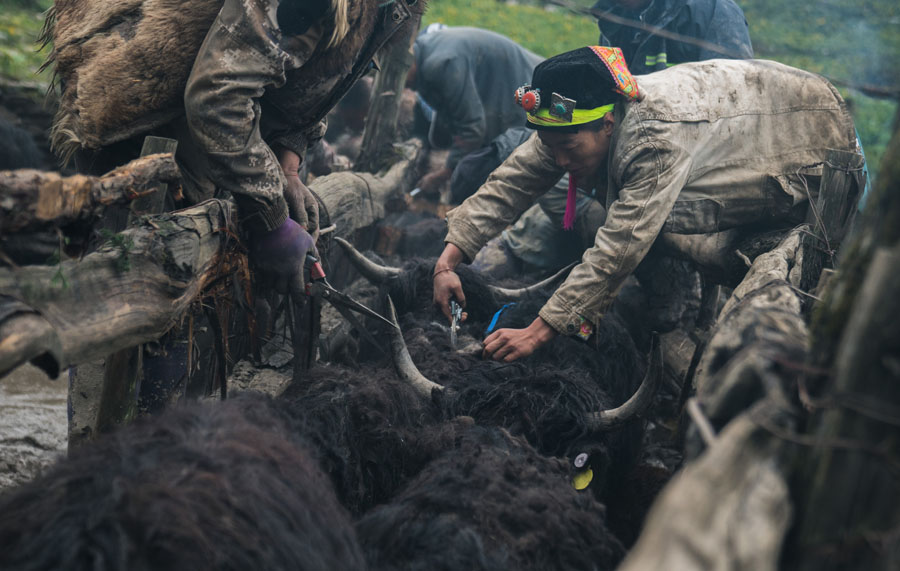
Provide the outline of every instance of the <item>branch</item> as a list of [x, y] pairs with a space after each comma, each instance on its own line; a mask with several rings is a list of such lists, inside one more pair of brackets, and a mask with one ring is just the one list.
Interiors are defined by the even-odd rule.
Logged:
[[137, 159], [100, 177], [80, 175], [63, 177], [58, 173], [26, 169], [0, 172], [0, 234], [8, 234], [50, 226], [59, 226], [82, 220], [91, 220], [100, 217], [107, 206], [129, 202], [153, 192], [160, 183], [178, 183], [180, 175], [172, 154], [157, 154]]

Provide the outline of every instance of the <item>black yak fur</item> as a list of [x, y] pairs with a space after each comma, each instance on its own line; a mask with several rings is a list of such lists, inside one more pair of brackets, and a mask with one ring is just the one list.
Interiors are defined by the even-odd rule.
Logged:
[[397, 378], [392, 368], [382, 367], [358, 371], [335, 366], [319, 366], [308, 371], [302, 379], [294, 381], [279, 398], [290, 412], [294, 428], [315, 447], [322, 467], [331, 477], [340, 500], [351, 512], [358, 514], [390, 498], [403, 483], [416, 474], [433, 455], [433, 451], [419, 449], [416, 436], [422, 427], [435, 423], [440, 418], [435, 406], [419, 396], [411, 386]]
[[243, 395], [228, 402], [175, 408], [157, 417], [142, 420], [76, 450], [42, 477], [0, 498], [0, 568], [23, 570], [122, 570], [285, 569], [363, 569], [365, 564], [348, 515], [337, 501], [329, 483], [289, 425], [290, 419], [278, 404], [260, 396]]
[[[401, 321], [411, 356], [423, 375], [449, 389], [438, 397], [445, 417], [471, 416], [480, 424], [504, 427], [516, 435], [522, 435], [544, 455], [573, 458], [585, 452], [595, 476], [591, 486], [602, 498], [608, 486], [619, 480], [633, 465], [639, 454], [644, 425], [639, 418], [618, 430], [598, 435], [589, 430], [585, 417], [590, 413], [619, 406], [635, 392], [643, 375], [643, 364], [628, 334], [614, 318], [603, 320], [589, 343], [560, 335], [528, 358], [509, 363], [482, 360], [479, 352], [473, 355], [453, 351], [449, 343], [449, 333], [443, 324], [418, 320], [415, 315], [407, 315]], [[497, 325], [505, 327], [525, 327], [516, 320], [526, 318], [529, 324], [537, 313], [535, 303], [523, 302], [501, 315]]]
[[430, 434], [449, 451], [433, 462], [388, 504], [375, 508], [358, 521], [357, 530], [371, 568], [379, 570], [431, 571], [454, 570], [582, 570], [614, 568], [624, 554], [623, 546], [606, 530], [604, 508], [589, 494], [577, 492], [571, 485], [572, 474], [564, 461], [541, 456], [527, 443], [504, 430], [492, 427], [465, 426], [458, 422], [444, 424]]
[[[481, 359], [480, 343], [491, 320], [505, 300], [498, 300], [481, 274], [465, 265], [459, 266], [458, 273], [466, 295], [468, 318], [460, 330], [460, 340], [469, 339], [469, 348], [458, 351], [451, 349], [447, 321], [432, 305], [432, 283], [433, 261], [413, 260], [405, 265], [404, 272], [381, 287], [394, 300], [411, 357], [425, 376], [449, 389], [436, 397], [442, 417], [471, 416], [480, 424], [500, 426], [524, 437], [543, 454], [571, 458], [586, 452], [595, 477], [591, 487], [602, 497], [608, 485], [623, 476], [635, 464], [640, 448], [644, 424], [638, 419], [622, 428], [602, 435], [591, 435], [586, 422], [586, 414], [619, 406], [635, 392], [643, 376], [644, 364], [627, 329], [613, 312], [597, 325], [589, 342], [566, 336], [558, 336], [530, 357], [508, 364]], [[494, 329], [505, 327], [522, 328], [530, 324], [553, 291], [544, 290], [503, 310]], [[378, 335], [385, 339], [388, 331], [381, 329]]]

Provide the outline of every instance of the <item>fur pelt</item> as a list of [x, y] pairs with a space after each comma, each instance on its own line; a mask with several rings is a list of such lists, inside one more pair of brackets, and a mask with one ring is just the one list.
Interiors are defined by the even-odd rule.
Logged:
[[226, 402], [179, 408], [133, 424], [77, 450], [38, 479], [0, 498], [0, 568], [7, 570], [138, 570], [165, 569], [169, 571], [215, 569], [363, 569], [365, 565], [347, 513], [339, 506], [330, 485], [293, 431], [287, 429], [289, 417], [267, 398], [245, 395]]
[[[184, 90], [194, 61], [207, 32], [223, 4], [222, 0], [58, 0], [49, 15], [45, 27], [45, 40], [54, 44], [47, 66], [53, 64], [61, 89], [60, 104], [51, 133], [53, 150], [66, 159], [80, 149], [96, 149], [149, 131], [164, 124], [183, 113]], [[308, 63], [290, 77], [287, 86], [307, 84], [315, 78], [336, 74], [347, 75], [375, 29], [378, 2], [374, 0], [351, 0], [334, 3], [347, 13], [348, 34], [334, 47], [322, 41]], [[332, 20], [323, 30], [325, 39], [332, 36], [334, 26]], [[413, 10], [424, 10], [425, 1], [413, 5]]]
[[560, 570], [613, 569], [624, 554], [624, 549], [606, 527], [603, 507], [589, 494], [576, 492], [571, 483], [572, 474], [563, 461], [542, 456], [522, 440], [501, 429], [462, 425], [458, 422], [441, 425], [431, 434], [448, 452], [427, 466], [422, 473], [390, 502], [367, 513], [356, 525], [371, 568], [381, 570], [444, 570], [471, 569]]
[[194, 59], [205, 36], [222, 5], [224, 0], [60, 0], [55, 3], [51, 23], [53, 46], [52, 58], [61, 89], [60, 104], [51, 134], [52, 146], [57, 153], [67, 157], [80, 148], [95, 149], [149, 130], [166, 122], [181, 113], [184, 90]]

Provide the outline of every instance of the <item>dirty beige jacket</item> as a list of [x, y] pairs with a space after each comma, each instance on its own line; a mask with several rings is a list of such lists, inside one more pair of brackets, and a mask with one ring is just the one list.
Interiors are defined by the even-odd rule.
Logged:
[[[809, 178], [819, 176], [827, 149], [857, 150], [855, 131], [845, 104], [834, 87], [821, 77], [773, 62], [758, 60], [713, 60], [685, 64], [638, 78], [641, 99], [616, 105], [616, 122], [611, 141], [608, 166], [607, 219], [583, 259], [540, 311], [540, 316], [559, 333], [576, 333], [584, 319], [596, 324], [612, 302], [626, 277], [634, 270], [661, 232], [680, 234], [710, 233], [759, 222], [786, 220], [792, 208], [817, 194], [818, 185]], [[536, 135], [515, 151], [474, 195], [448, 214], [449, 231], [445, 241], [457, 245], [471, 261], [484, 244], [513, 221], [564, 174]]]

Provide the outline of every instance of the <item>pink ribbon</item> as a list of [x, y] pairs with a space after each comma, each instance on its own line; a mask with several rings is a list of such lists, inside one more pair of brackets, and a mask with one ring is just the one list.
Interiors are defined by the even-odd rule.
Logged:
[[569, 173], [569, 177], [565, 212], [563, 222], [563, 228], [566, 230], [571, 230], [574, 226], [576, 211], [576, 177], [571, 173]]

